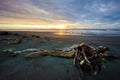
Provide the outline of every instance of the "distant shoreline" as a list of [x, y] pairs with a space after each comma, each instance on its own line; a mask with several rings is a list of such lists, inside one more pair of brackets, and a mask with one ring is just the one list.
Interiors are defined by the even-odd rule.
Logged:
[[[50, 33], [57, 35], [61, 35], [74, 36], [97, 36], [106, 37], [104, 36], [108, 37], [112, 36], [113, 37], [120, 37], [120, 30], [119, 29], [117, 30], [113, 29], [115, 30], [105, 30], [101, 29], [103, 30], [97, 29], [99, 30], [93, 29], [95, 30], [89, 29], [82, 30], [78, 29], [80, 30], [74, 30], [76, 29], [72, 30], [68, 29], [70, 30], [47, 30], [43, 29], [45, 30], [0, 30], [0, 32], [5, 32], [3, 31], [8, 32], [23, 32], [27, 33], [28, 32], [41, 33]], [[58, 34], [54, 34], [56, 33], [58, 33]]]

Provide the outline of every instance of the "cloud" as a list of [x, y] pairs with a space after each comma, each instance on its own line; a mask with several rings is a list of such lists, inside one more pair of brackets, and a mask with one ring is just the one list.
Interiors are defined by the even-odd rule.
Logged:
[[120, 5], [120, 0], [103, 0], [105, 1], [99, 0], [61, 0], [0, 0], [0, 21], [1, 25], [3, 22], [13, 23], [26, 24], [34, 24], [53, 25], [65, 24], [69, 28], [83, 28], [81, 27], [88, 28], [111, 28], [118, 28], [120, 27], [119, 24], [115, 24], [120, 22], [120, 15], [119, 17], [120, 11], [119, 9]]

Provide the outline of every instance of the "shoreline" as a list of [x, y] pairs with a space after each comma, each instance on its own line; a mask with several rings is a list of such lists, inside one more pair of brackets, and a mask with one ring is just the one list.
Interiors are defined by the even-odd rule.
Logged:
[[[13, 32], [18, 33], [16, 32], [22, 33], [20, 32], [27, 33], [49, 33], [54, 35], [65, 36], [78, 36], [83, 37], [81, 36], [86, 37], [90, 37], [88, 36], [93, 37], [120, 37], [120, 35], [116, 34], [118, 35], [109, 35], [97, 34], [97, 35], [92, 33], [91, 35], [91, 33], [89, 34], [82, 33], [72, 32], [68, 32], [64, 31], [66, 32], [60, 30], [56, 31], [48, 31], [50, 30], [46, 31], [31, 31], [33, 30], [29, 31], [18, 31], [20, 30], [16, 31], [9, 31], [5, 30], [7, 31], [4, 30], [0, 31], [1, 32], [10, 32], [15, 33]], [[89, 30], [89, 29], [88, 28], [88, 30]], [[91, 30], [91, 29], [90, 28], [90, 30]], [[95, 28], [95, 30], [96, 30], [96, 29]], [[118, 31], [119, 31], [119, 30], [118, 29]], [[58, 34], [57, 35], [57, 33], [58, 33]], [[59, 33], [60, 33], [60, 34], [59, 35]]]
[[[11, 32], [11, 31], [9, 32], [14, 34], [0, 36], [0, 39], [4, 39], [3, 40], [8, 38], [9, 39], [13, 39], [18, 38], [23, 36], [26, 37], [21, 44], [18, 45], [22, 47], [23, 45], [27, 45], [23, 47], [30, 48], [28, 47], [33, 48], [42, 48], [40, 47], [47, 49], [55, 49], [59, 48], [58, 49], [69, 47], [75, 44], [79, 44], [79, 43], [83, 42], [89, 45], [91, 45], [95, 47], [102, 45], [105, 46], [107, 45], [116, 49], [117, 50], [119, 49], [120, 45], [119, 40], [120, 42], [120, 37], [118, 36], [119, 37], [115, 36], [114, 37], [110, 36], [86, 36], [70, 35], [59, 35], [55, 34], [52, 32], [30, 32], [26, 31], [28, 32], [24, 31], [26, 32], [22, 31], [16, 32], [17, 31]], [[15, 47], [15, 45], [10, 45], [6, 44], [6, 41], [1, 41], [0, 40], [1, 44], [0, 48], [2, 49], [2, 44], [4, 48]], [[16, 35], [17, 33], [17, 37]], [[31, 43], [32, 42], [34, 43]], [[17, 48], [17, 45], [16, 46]]]

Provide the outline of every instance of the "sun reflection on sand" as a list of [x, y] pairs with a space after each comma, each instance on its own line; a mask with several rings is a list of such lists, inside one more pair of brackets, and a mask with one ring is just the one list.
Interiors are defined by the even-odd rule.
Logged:
[[60, 35], [65, 35], [66, 33], [64, 29], [61, 29], [56, 32], [53, 34]]
[[57, 32], [54, 34], [61, 35], [65, 35], [65, 32]]
[[65, 35], [66, 34], [65, 31], [66, 28], [65, 25], [60, 25], [55, 27], [57, 28], [55, 29], [60, 29], [58, 31], [53, 34], [60, 35]]

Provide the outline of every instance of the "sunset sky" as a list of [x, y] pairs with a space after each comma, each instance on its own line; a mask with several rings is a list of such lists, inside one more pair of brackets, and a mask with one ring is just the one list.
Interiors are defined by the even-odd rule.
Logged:
[[120, 0], [0, 0], [0, 30], [10, 29], [21, 30], [28, 29], [26, 30], [33, 29], [120, 29]]

